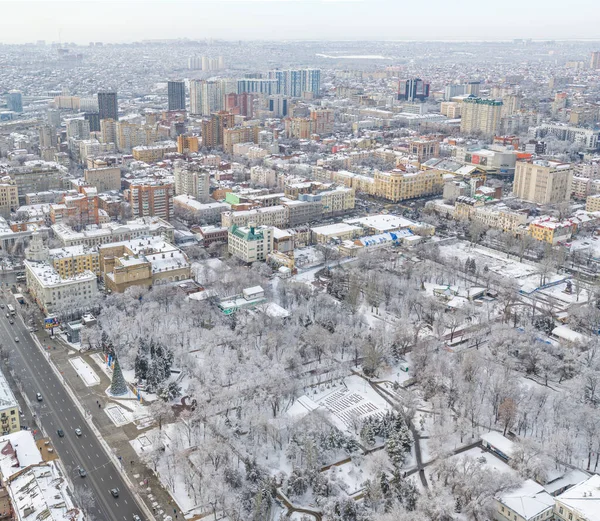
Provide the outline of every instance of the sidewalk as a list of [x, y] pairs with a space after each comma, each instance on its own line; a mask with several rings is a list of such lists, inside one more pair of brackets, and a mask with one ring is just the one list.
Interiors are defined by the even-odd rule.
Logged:
[[[52, 361], [76, 396], [82, 407], [91, 414], [91, 420], [100, 433], [106, 443], [121, 462], [121, 468], [134, 485], [135, 491], [140, 496], [157, 520], [161, 520], [168, 515], [174, 516], [174, 508], [180, 514], [179, 508], [175, 506], [172, 498], [153, 473], [139, 458], [129, 442], [151, 427], [139, 430], [133, 422], [117, 427], [104, 411], [106, 407], [119, 402], [111, 400], [104, 391], [110, 386], [110, 380], [91, 357], [93, 352], [82, 353], [70, 349], [57, 337], [53, 338], [44, 330], [42, 326], [38, 324], [38, 330], [35, 334], [45, 348], [50, 347], [48, 352]], [[99, 384], [91, 387], [87, 386], [68, 360], [79, 356], [88, 363], [98, 376], [100, 380]], [[38, 322], [40, 317], [35, 317]]]

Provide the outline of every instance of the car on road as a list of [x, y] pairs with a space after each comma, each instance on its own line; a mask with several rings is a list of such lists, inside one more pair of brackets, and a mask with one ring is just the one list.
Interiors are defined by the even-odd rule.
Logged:
[[39, 392], [37, 392], [36, 395], [36, 399], [41, 402], [43, 399], [42, 394]]
[[6, 317], [9, 318], [10, 317], [10, 313], [6, 313]]
[[58, 429], [57, 432], [58, 436], [62, 438], [63, 436], [64, 438], [64, 431], [62, 429]]
[[78, 436], [81, 436], [82, 434], [82, 432], [80, 428], [76, 428], [75, 430], [75, 434]]
[[19, 338], [17, 337], [15, 337], [15, 342], [19, 342]]
[[4, 309], [5, 308], [4, 304], [0, 303], [0, 309]]
[[112, 488], [114, 489], [110, 489], [110, 492], [113, 497], [118, 498], [119, 496], [119, 489], [117, 488]]
[[9, 322], [11, 325], [15, 323], [14, 322], [13, 319], [9, 319]]
[[84, 468], [80, 467], [78, 468], [78, 472], [80, 476], [81, 477], [86, 477], [87, 474]]
[[133, 521], [142, 521], [140, 517], [141, 516], [136, 515], [138, 514], [133, 514]]

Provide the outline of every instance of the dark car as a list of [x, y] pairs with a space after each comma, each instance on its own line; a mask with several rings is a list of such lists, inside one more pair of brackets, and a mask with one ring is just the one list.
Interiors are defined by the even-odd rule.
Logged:
[[64, 431], [62, 429], [58, 429], [57, 432], [58, 436], [62, 438], [63, 436], [64, 438]]
[[80, 467], [78, 468], [78, 472], [80, 476], [81, 477], [86, 477], [87, 474], [84, 468]]
[[119, 496], [119, 490], [118, 488], [114, 488], [110, 490], [111, 495], [116, 498], [120, 497]]

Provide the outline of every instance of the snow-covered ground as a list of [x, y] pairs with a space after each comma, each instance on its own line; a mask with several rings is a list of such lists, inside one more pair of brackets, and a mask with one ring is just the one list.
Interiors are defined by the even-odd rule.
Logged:
[[165, 457], [160, 458], [157, 464], [156, 472], [163, 486], [170, 491], [180, 509], [184, 514], [185, 518], [191, 518], [211, 511], [209, 506], [204, 506], [196, 504], [186, 491], [183, 473], [169, 465], [170, 455], [175, 456], [183, 447], [188, 445], [179, 423], [162, 425], [162, 429], [156, 428], [145, 432], [130, 442], [135, 451], [143, 460], [147, 460], [152, 452], [164, 448]]
[[292, 415], [319, 408], [329, 411], [332, 422], [340, 431], [354, 433], [365, 418], [375, 415], [382, 415], [391, 408], [386, 401], [373, 390], [367, 381], [356, 375], [343, 378], [343, 383], [334, 387], [328, 384], [320, 390], [315, 388], [298, 399], [296, 406], [291, 411]]
[[136, 400], [122, 400], [117, 403], [115, 403], [113, 399], [109, 404], [105, 406], [104, 411], [111, 420], [117, 426], [123, 426], [134, 421], [138, 429], [143, 429], [154, 423], [154, 419], [150, 416], [148, 408], [145, 407]]
[[73, 366], [79, 377], [82, 379], [86, 386], [91, 387], [100, 384], [100, 378], [88, 363], [81, 357], [77, 356], [69, 359], [69, 363]]

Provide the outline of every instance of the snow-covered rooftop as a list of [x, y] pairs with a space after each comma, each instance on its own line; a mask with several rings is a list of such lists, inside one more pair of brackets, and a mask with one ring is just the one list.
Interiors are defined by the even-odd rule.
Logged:
[[557, 500], [578, 513], [578, 517], [585, 519], [587, 521], [600, 521], [600, 475], [593, 475], [593, 476], [569, 489], [558, 496]]
[[500, 502], [519, 516], [527, 520], [529, 520], [544, 512], [552, 509], [554, 505], [554, 498], [545, 491], [543, 487], [532, 480], [527, 479], [522, 486], [502, 494], [497, 498]]

